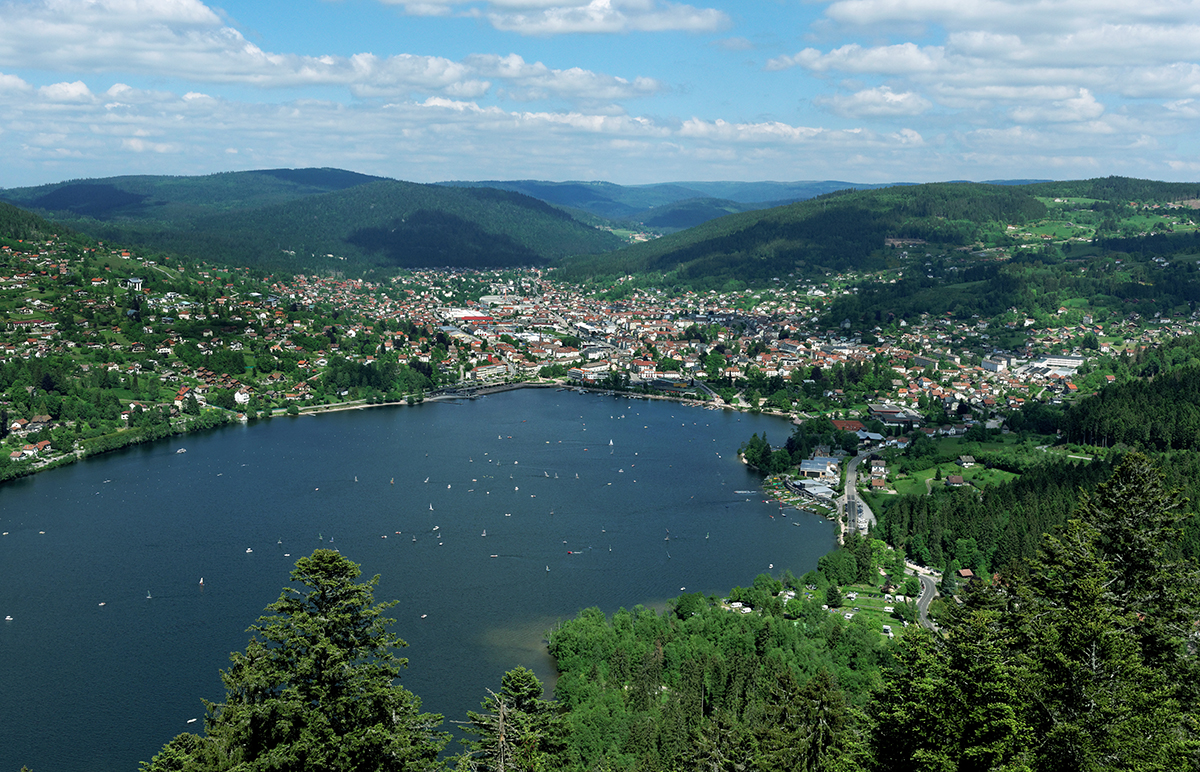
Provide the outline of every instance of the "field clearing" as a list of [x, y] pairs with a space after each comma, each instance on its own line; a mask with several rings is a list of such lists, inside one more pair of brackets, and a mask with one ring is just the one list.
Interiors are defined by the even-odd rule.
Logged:
[[[885, 607], [896, 608], [903, 605], [895, 600], [887, 601], [879, 587], [866, 584], [854, 584], [842, 587], [843, 605], [836, 609], [829, 609], [828, 613], [844, 615], [851, 614], [853, 619], [865, 619], [871, 627], [883, 637], [887, 637], [883, 630], [883, 625], [889, 625], [894, 635], [898, 635], [905, 625], [902, 620], [894, 616], [891, 611], [885, 611]], [[805, 597], [819, 599], [819, 592], [804, 591]], [[848, 598], [846, 594], [857, 594], [855, 599]]]

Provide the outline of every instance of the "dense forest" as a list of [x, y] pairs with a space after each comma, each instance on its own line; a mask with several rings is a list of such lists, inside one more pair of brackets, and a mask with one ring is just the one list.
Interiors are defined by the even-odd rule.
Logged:
[[7, 203], [0, 202], [0, 234], [4, 234], [0, 239], [0, 243], [8, 243], [15, 244], [20, 241], [46, 238], [52, 235], [64, 233], [64, 229], [34, 214]]
[[1023, 469], [1019, 477], [1010, 482], [986, 487], [981, 493], [973, 488], [940, 488], [928, 496], [901, 496], [889, 501], [880, 518], [878, 532], [890, 544], [905, 551], [911, 559], [923, 565], [945, 569], [950, 574], [961, 568], [971, 568], [977, 575], [988, 576], [994, 570], [1012, 571], [1032, 558], [1043, 535], [1064, 524], [1075, 509], [1081, 491], [1091, 490], [1112, 471], [1106, 463], [1048, 462]]
[[961, 183], [938, 183], [863, 191], [841, 191], [783, 207], [737, 214], [711, 221], [675, 235], [630, 247], [605, 258], [575, 258], [564, 264], [566, 278], [579, 280], [632, 273], [658, 273], [671, 282], [707, 289], [721, 287], [731, 280], [754, 284], [796, 272], [853, 269], [872, 270], [884, 267], [883, 250], [885, 237], [917, 238], [944, 244], [971, 244], [980, 233], [1001, 223], [1021, 223], [1045, 215], [1045, 205], [1019, 187]]
[[1033, 183], [1024, 188], [1037, 196], [1067, 196], [1100, 200], [1110, 202], [1169, 202], [1200, 198], [1200, 186], [1196, 183], [1175, 183], [1115, 176], [1083, 180]]
[[586, 254], [614, 250], [623, 243], [612, 233], [582, 224], [563, 211], [529, 196], [486, 188], [459, 188], [382, 180], [328, 170], [279, 170], [214, 176], [172, 184], [172, 178], [117, 178], [52, 186], [52, 190], [30, 189], [4, 192], [10, 199], [32, 207], [58, 207], [53, 214], [90, 237], [202, 260], [269, 270], [304, 272], [321, 269], [359, 273], [375, 268], [389, 270], [432, 266], [489, 267], [544, 264], [569, 254]]
[[[1067, 300], [1085, 297], [1098, 315], [1135, 313], [1150, 316], [1157, 312], [1188, 313], [1200, 299], [1200, 268], [1192, 258], [1200, 252], [1200, 243], [1190, 234], [1180, 234], [1182, 257], [1162, 264], [1134, 251], [1077, 261], [1058, 251], [1021, 252], [1005, 263], [981, 262], [963, 266], [941, 258], [929, 260], [923, 271], [909, 271], [893, 283], [866, 281], [856, 286], [854, 292], [837, 297], [823, 314], [826, 323], [835, 326], [848, 318], [855, 329], [868, 329], [900, 320], [913, 320], [924, 314], [938, 315], [949, 314], [960, 321], [976, 315], [994, 320], [989, 333], [1004, 336], [1000, 318], [1011, 308], [1025, 309], [1030, 313], [1051, 314]], [[1121, 244], [1135, 250], [1141, 244], [1165, 237], [1149, 236], [1139, 240], [1121, 240]]]
[[25, 208], [49, 213], [57, 219], [87, 218], [97, 221], [140, 221], [184, 224], [206, 215], [280, 204], [323, 193], [342, 190], [382, 179], [368, 175], [328, 168], [276, 169], [194, 176], [127, 176], [70, 181], [26, 188], [0, 190], [0, 198]]

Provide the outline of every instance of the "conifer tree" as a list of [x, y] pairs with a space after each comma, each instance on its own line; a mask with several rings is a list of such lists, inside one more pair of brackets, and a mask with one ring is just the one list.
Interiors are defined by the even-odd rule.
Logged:
[[437, 729], [443, 717], [419, 712], [421, 700], [395, 682], [407, 660], [394, 656], [393, 649], [407, 644], [386, 628], [392, 621], [381, 614], [395, 602], [375, 604], [372, 596], [379, 577], [358, 584], [359, 567], [333, 550], [319, 550], [298, 560], [290, 577], [306, 589], [287, 587], [250, 630], [255, 633], [244, 651], [231, 654], [232, 666], [220, 674], [227, 693], [223, 704], [207, 703], [206, 737], [183, 733], [168, 743], [150, 764], [141, 764], [146, 772], [206, 772], [272, 770], [303, 772], [388, 772], [438, 769], [437, 755], [449, 738]]

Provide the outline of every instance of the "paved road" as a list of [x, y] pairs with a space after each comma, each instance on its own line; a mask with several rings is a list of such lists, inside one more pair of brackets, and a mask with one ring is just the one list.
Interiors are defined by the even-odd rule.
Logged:
[[921, 584], [922, 592], [917, 602], [918, 614], [918, 620], [921, 625], [929, 629], [936, 629], [935, 625], [928, 619], [928, 609], [937, 592], [936, 584], [932, 577], [922, 573], [917, 574]]
[[847, 465], [846, 471], [845, 490], [843, 496], [838, 499], [838, 503], [846, 518], [846, 533], [857, 531], [860, 524], [866, 524], [864, 530], [877, 524], [875, 516], [866, 502], [861, 500], [857, 494], [857, 467], [862, 460], [870, 456], [871, 452], [863, 452], [853, 458]]

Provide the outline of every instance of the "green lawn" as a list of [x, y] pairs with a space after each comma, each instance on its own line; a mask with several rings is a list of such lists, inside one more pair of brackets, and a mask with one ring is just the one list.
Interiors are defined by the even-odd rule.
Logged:
[[[981, 489], [989, 485], [1000, 484], [1016, 478], [1016, 474], [999, 469], [987, 469], [981, 464], [965, 469], [954, 463], [946, 463], [932, 468], [896, 478], [894, 488], [898, 494], [925, 495], [930, 488], [946, 486], [946, 478], [952, 475], [961, 475], [965, 483]], [[941, 473], [941, 479], [936, 479], [939, 469]]]
[[[904, 626], [902, 621], [893, 616], [891, 612], [884, 611], [885, 606], [894, 607], [898, 605], [895, 601], [885, 601], [880, 587], [864, 584], [853, 584], [841, 588], [844, 599], [842, 607], [829, 612], [838, 614], [853, 613], [855, 618], [865, 618], [883, 636], [882, 625], [890, 625], [894, 634], [898, 635]], [[853, 600], [845, 597], [847, 593], [857, 593], [857, 598]]]

